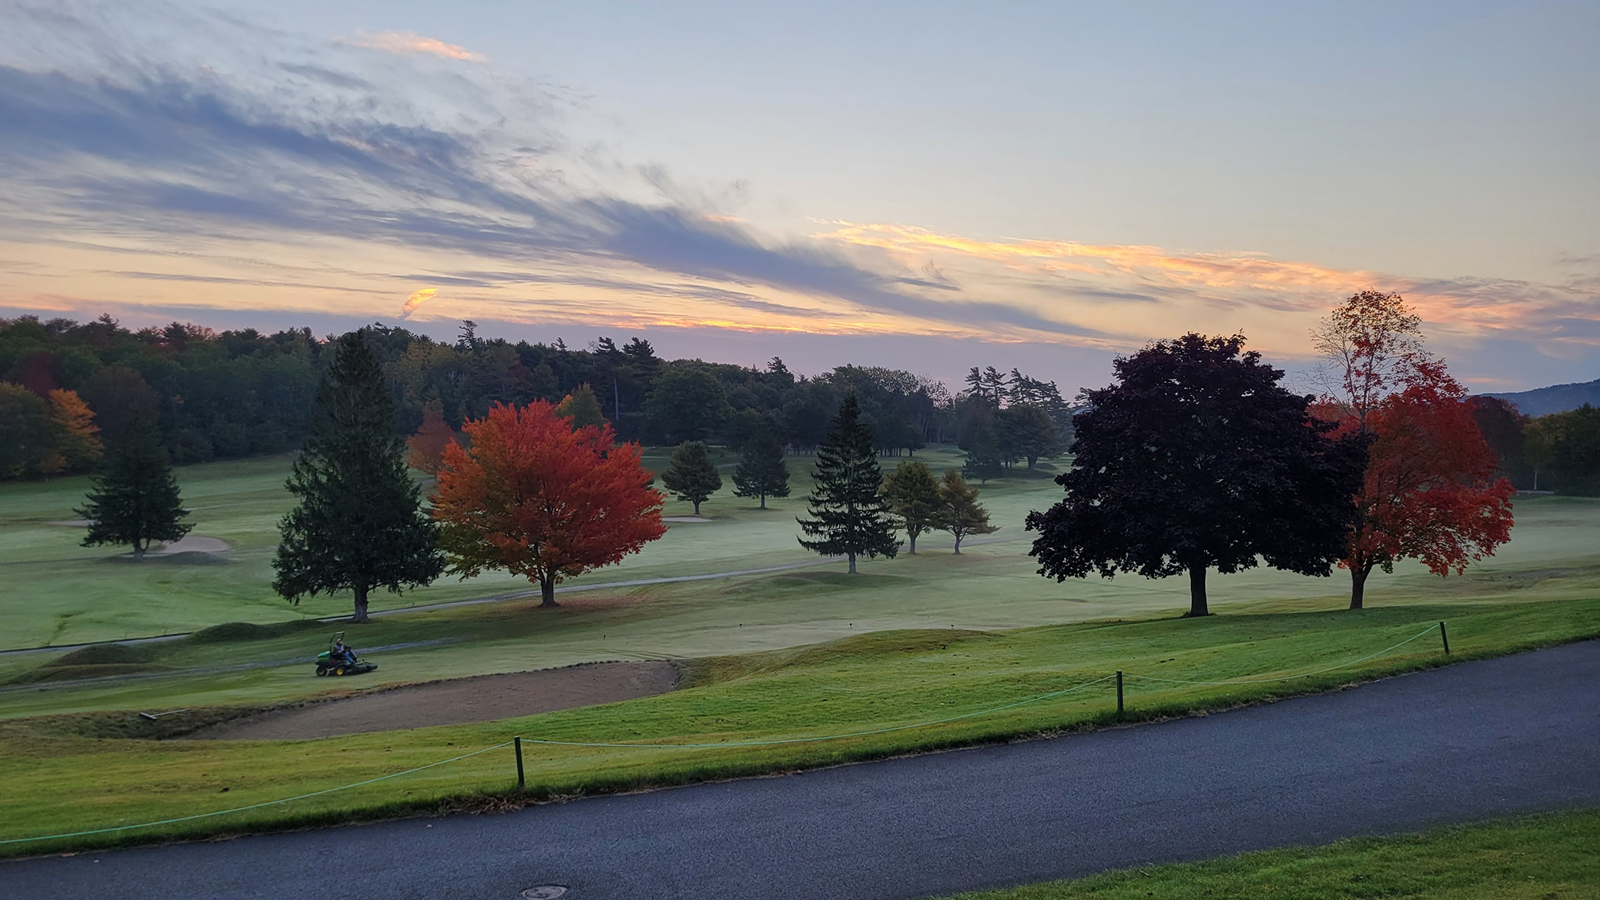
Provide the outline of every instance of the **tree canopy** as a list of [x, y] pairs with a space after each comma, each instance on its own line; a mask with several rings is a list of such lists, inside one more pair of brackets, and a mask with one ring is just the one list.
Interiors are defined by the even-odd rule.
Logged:
[[915, 459], [901, 463], [885, 478], [882, 491], [890, 504], [890, 510], [899, 521], [900, 527], [905, 530], [908, 540], [908, 554], [915, 555], [917, 536], [943, 526], [943, 509], [940, 501], [939, 484], [926, 464]]
[[1262, 363], [1256, 351], [1244, 351], [1244, 336], [1207, 337], [1191, 333], [1174, 340], [1157, 342], [1113, 363], [1118, 383], [1087, 393], [1090, 408], [1076, 416], [1072, 468], [1054, 480], [1065, 488], [1067, 497], [1047, 511], [1028, 514], [1027, 529], [1039, 532], [1030, 552], [1040, 563], [1039, 574], [1058, 579], [1130, 572], [1153, 578], [1189, 573], [1192, 616], [1209, 614], [1204, 578], [1209, 567], [1227, 574], [1256, 566], [1262, 558], [1275, 568], [1324, 577], [1343, 554], [1355, 511], [1350, 499], [1359, 487], [1366, 451], [1360, 439], [1331, 440], [1332, 426], [1308, 415], [1309, 398], [1293, 395], [1278, 385], [1283, 372]]
[[815, 486], [808, 498], [810, 519], [796, 518], [804, 533], [813, 539], [798, 538], [801, 545], [824, 556], [847, 556], [849, 573], [855, 574], [857, 557], [895, 556], [898, 548], [888, 502], [879, 491], [882, 479], [870, 429], [862, 419], [854, 394], [847, 395], [823, 444], [818, 447], [814, 474]]
[[787, 497], [790, 492], [790, 474], [782, 446], [768, 429], [756, 434], [746, 446], [741, 459], [733, 474], [734, 494], [741, 497], [758, 497], [760, 508], [766, 509], [766, 497]]
[[[1337, 422], [1341, 432], [1368, 439], [1370, 447], [1362, 484], [1354, 499], [1357, 510], [1341, 565], [1352, 572], [1351, 609], [1363, 609], [1365, 581], [1376, 566], [1390, 572], [1397, 559], [1418, 558], [1435, 574], [1461, 573], [1469, 562], [1492, 555], [1496, 547], [1510, 539], [1512, 482], [1496, 476], [1501, 460], [1488, 445], [1465, 399], [1465, 389], [1448, 374], [1445, 363], [1424, 349], [1420, 320], [1399, 295], [1367, 291], [1354, 295], [1330, 313], [1313, 334], [1332, 374], [1333, 392], [1318, 403], [1320, 416]], [[1479, 403], [1482, 414], [1498, 412], [1504, 425], [1506, 409]]]
[[722, 479], [704, 443], [697, 441], [689, 441], [679, 445], [672, 454], [668, 468], [661, 473], [662, 484], [680, 500], [692, 502], [695, 516], [700, 515], [700, 505], [722, 487]]
[[989, 513], [978, 501], [979, 489], [967, 484], [960, 473], [953, 471], [946, 471], [938, 488], [938, 500], [939, 504], [938, 527], [950, 533], [954, 540], [954, 554], [959, 555], [962, 541], [968, 536], [994, 533], [998, 528], [989, 523]]
[[440, 544], [449, 555], [451, 571], [467, 578], [488, 569], [503, 569], [540, 585], [542, 607], [555, 607], [554, 588], [561, 580], [618, 561], [665, 534], [660, 514], [663, 495], [647, 486], [652, 477], [642, 464], [638, 444], [616, 444], [610, 425], [573, 428], [548, 402], [538, 401], [522, 408], [503, 405], [492, 407], [485, 418], [465, 423], [471, 446], [449, 445], [434, 497], [434, 516], [441, 524]]
[[182, 505], [179, 488], [153, 424], [147, 422], [126, 427], [112, 443], [101, 469], [92, 479], [85, 506], [74, 511], [89, 523], [82, 546], [111, 545], [129, 545], [136, 559], [141, 559], [152, 541], [175, 541], [184, 537], [193, 526], [183, 522], [186, 512]]
[[405, 463], [406, 445], [393, 431], [394, 412], [389, 387], [368, 342], [365, 329], [341, 336], [318, 388], [311, 432], [296, 459], [286, 486], [299, 502], [280, 522], [281, 540], [274, 559], [274, 590], [294, 603], [302, 596], [348, 590], [354, 594], [353, 622], [368, 622], [368, 594], [380, 586], [394, 593], [432, 582], [443, 570], [443, 558], [435, 547], [437, 528], [422, 510], [420, 489], [411, 479]]

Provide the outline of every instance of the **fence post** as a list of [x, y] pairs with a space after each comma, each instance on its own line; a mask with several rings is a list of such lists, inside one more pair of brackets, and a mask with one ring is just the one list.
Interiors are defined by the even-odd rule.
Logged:
[[1119, 719], [1123, 716], [1124, 712], [1123, 672], [1119, 670], [1116, 673], [1117, 707], [1117, 715]]
[[519, 735], [513, 739], [517, 772], [517, 786], [520, 791], [525, 788], [525, 778], [521, 739]]
[[1443, 650], [1445, 655], [1450, 655], [1450, 651], [1445, 622], [1441, 621], [1439, 625], [1441, 633], [1441, 637], [1443, 642]]

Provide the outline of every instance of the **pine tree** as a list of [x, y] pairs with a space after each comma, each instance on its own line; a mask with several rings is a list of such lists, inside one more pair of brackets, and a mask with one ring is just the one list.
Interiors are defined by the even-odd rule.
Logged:
[[846, 398], [833, 423], [827, 438], [817, 449], [817, 463], [814, 471], [815, 487], [808, 499], [811, 519], [797, 519], [803, 531], [816, 540], [798, 539], [801, 545], [820, 554], [831, 556], [845, 555], [848, 559], [848, 572], [855, 574], [857, 557], [895, 556], [898, 548], [889, 511], [889, 503], [879, 492], [882, 475], [873, 446], [871, 428], [861, 420], [859, 406], [853, 393]]
[[984, 485], [990, 477], [998, 477], [1002, 474], [1006, 460], [992, 423], [986, 423], [979, 427], [972, 441], [963, 469], [965, 477], [978, 479]]
[[350, 590], [354, 593], [353, 622], [367, 622], [368, 592], [380, 586], [394, 592], [432, 582], [441, 572], [445, 561], [435, 546], [437, 526], [421, 510], [421, 493], [406, 471], [404, 442], [393, 433], [393, 405], [389, 390], [363, 330], [341, 336], [319, 387], [311, 430], [286, 485], [300, 502], [280, 523], [282, 538], [273, 565], [277, 575], [272, 586], [280, 594], [296, 604], [301, 596]]
[[884, 481], [883, 494], [891, 502], [891, 509], [908, 535], [908, 554], [916, 554], [916, 539], [920, 534], [939, 528], [943, 520], [938, 483], [927, 465], [920, 461], [909, 461], [900, 464]]
[[152, 541], [177, 541], [193, 528], [181, 521], [185, 514], [176, 481], [154, 425], [147, 420], [130, 424], [112, 444], [99, 473], [93, 479], [86, 506], [74, 511], [90, 524], [81, 545], [132, 545], [135, 559], [142, 559]]
[[700, 515], [700, 504], [722, 487], [722, 480], [704, 444], [698, 441], [689, 441], [681, 444], [675, 449], [667, 470], [662, 473], [662, 484], [680, 500], [692, 502], [694, 506], [694, 515]]
[[968, 485], [960, 474], [954, 471], [946, 471], [938, 491], [940, 510], [940, 529], [950, 532], [954, 538], [954, 552], [959, 556], [961, 542], [966, 536], [988, 534], [999, 530], [990, 524], [988, 511], [977, 502], [978, 489]]
[[789, 481], [790, 476], [782, 444], [768, 431], [757, 435], [745, 449], [740, 463], [733, 473], [734, 495], [742, 497], [758, 497], [761, 509], [766, 509], [766, 498], [770, 496], [779, 498], [788, 496], [790, 492]]

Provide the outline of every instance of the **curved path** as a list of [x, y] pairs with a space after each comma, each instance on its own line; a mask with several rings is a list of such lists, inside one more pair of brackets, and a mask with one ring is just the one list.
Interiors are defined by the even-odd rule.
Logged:
[[784, 777], [730, 782], [530, 808], [507, 815], [419, 819], [197, 844], [0, 863], [0, 884], [8, 897], [315, 897], [331, 879], [356, 897], [513, 900], [531, 886], [567, 885], [567, 898], [911, 898], [1079, 875], [1116, 867], [1189, 859], [1600, 802], [1600, 642], [1589, 642], [1384, 680], [1344, 691], [1152, 725], [829, 769]]

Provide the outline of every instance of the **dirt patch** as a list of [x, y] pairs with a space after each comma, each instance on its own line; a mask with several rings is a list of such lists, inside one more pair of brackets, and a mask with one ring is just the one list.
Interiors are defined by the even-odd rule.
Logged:
[[208, 553], [221, 553], [226, 552], [231, 548], [227, 542], [218, 538], [192, 534], [174, 542], [166, 543], [159, 547], [146, 551], [151, 555], [163, 555], [193, 552]]
[[646, 661], [587, 664], [557, 669], [457, 679], [404, 687], [235, 720], [186, 735], [194, 739], [256, 740], [290, 740], [489, 721], [650, 696], [672, 690], [678, 682], [678, 671], [671, 662]]
[[660, 521], [672, 523], [704, 523], [711, 522], [713, 519], [699, 516], [663, 516]]

